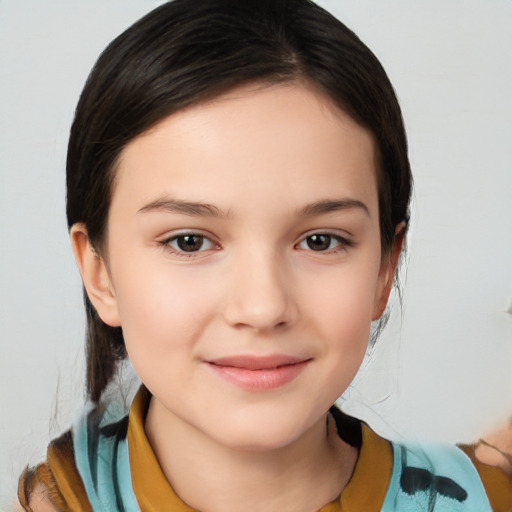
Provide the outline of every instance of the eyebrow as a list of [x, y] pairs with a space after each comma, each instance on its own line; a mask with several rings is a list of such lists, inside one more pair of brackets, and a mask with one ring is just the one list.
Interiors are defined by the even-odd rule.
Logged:
[[301, 216], [312, 216], [326, 214], [342, 210], [356, 209], [360, 209], [370, 217], [370, 213], [366, 204], [359, 200], [347, 198], [348, 199], [332, 200], [321, 200], [307, 205], [299, 210], [298, 213]]
[[[145, 212], [162, 211], [172, 213], [184, 214], [191, 216], [200, 216], [218, 218], [228, 218], [228, 213], [224, 212], [214, 205], [207, 203], [187, 201], [170, 198], [161, 198], [150, 202], [138, 210], [138, 212]], [[326, 214], [342, 210], [359, 209], [370, 216], [369, 209], [362, 201], [348, 198], [339, 200], [329, 199], [314, 202], [307, 205], [297, 211], [298, 216], [306, 217], [311, 216]]]
[[137, 211], [140, 212], [165, 211], [165, 212], [183, 214], [193, 216], [202, 216], [219, 218], [222, 217], [226, 217], [228, 215], [215, 206], [207, 203], [187, 201], [180, 200], [172, 198], [161, 198], [150, 202]]

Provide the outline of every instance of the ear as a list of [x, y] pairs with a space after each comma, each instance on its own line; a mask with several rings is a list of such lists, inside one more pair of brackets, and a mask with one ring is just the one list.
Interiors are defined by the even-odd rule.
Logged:
[[103, 257], [99, 255], [90, 242], [86, 226], [81, 223], [76, 223], [71, 228], [70, 235], [73, 252], [89, 299], [100, 317], [106, 324], [115, 327], [120, 326], [119, 312], [116, 297], [107, 266]]
[[395, 272], [400, 256], [402, 249], [405, 233], [405, 222], [401, 222], [395, 229], [395, 237], [392, 248], [389, 253], [383, 256], [379, 273], [374, 305], [374, 310], [372, 316], [372, 321], [379, 319], [383, 314], [387, 304], [394, 280]]

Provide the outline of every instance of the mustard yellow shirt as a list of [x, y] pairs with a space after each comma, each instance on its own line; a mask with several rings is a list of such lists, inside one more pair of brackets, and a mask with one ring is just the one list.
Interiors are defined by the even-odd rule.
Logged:
[[[159, 512], [168, 510], [174, 512], [196, 512], [179, 498], [164, 475], [146, 436], [144, 428], [145, 419], [151, 397], [146, 388], [141, 388], [133, 401], [129, 414], [127, 435], [132, 485], [141, 512]], [[321, 508], [319, 512], [379, 512], [386, 496], [393, 465], [393, 453], [391, 443], [375, 433], [365, 424], [361, 423], [362, 440], [356, 465], [351, 479], [337, 499]], [[44, 486], [48, 498], [58, 511], [87, 511], [92, 510], [74, 462], [72, 433], [68, 431], [50, 444], [46, 461], [35, 468], [26, 470], [20, 479], [18, 492], [21, 504], [26, 511], [31, 511], [30, 498], [39, 486]], [[497, 512], [512, 512], [512, 478], [500, 469], [480, 463], [474, 456], [474, 445], [461, 447], [473, 462], [481, 478], [493, 510]]]

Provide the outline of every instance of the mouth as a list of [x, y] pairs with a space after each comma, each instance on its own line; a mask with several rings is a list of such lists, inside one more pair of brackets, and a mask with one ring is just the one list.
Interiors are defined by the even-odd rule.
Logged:
[[296, 379], [305, 369], [312, 359], [307, 359], [284, 355], [258, 356], [238, 355], [206, 361], [210, 369], [218, 376], [232, 384], [242, 389], [249, 391], [265, 391], [278, 388]]

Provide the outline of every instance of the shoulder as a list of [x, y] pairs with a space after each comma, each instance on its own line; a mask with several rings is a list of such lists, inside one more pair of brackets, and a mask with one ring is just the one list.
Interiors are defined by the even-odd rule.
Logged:
[[475, 446], [458, 446], [440, 443], [393, 443], [393, 470], [382, 512], [404, 510], [410, 512], [428, 510], [436, 511], [471, 512], [512, 512], [512, 477], [500, 468], [484, 464], [475, 457]]
[[85, 412], [73, 428], [73, 440], [75, 463], [82, 480], [88, 499], [93, 510], [137, 510], [137, 502], [133, 493], [127, 436], [129, 417], [126, 409], [121, 403], [111, 402], [107, 407], [99, 408], [93, 408]]
[[459, 447], [468, 457], [476, 469], [482, 482], [488, 496], [493, 511], [498, 512], [508, 512], [512, 511], [512, 473], [509, 467], [503, 464], [502, 459], [498, 456], [494, 457], [492, 450], [481, 453], [482, 443], [462, 445]]
[[[511, 444], [505, 444], [505, 440], [512, 441], [509, 437], [501, 435], [498, 440], [502, 442], [498, 447], [499, 457], [492, 458], [486, 453], [485, 459], [481, 452], [481, 444], [457, 446], [444, 443], [394, 442], [381, 437], [365, 424], [354, 418], [350, 418], [334, 408], [330, 410], [335, 418], [339, 434], [345, 441], [360, 448], [360, 454], [352, 482], [364, 472], [365, 487], [371, 478], [372, 484], [373, 496], [376, 492], [375, 483], [381, 482], [384, 487], [379, 507], [373, 509], [383, 512], [395, 512], [399, 511], [416, 512], [424, 511], [445, 512], [512, 512], [512, 474], [508, 470], [509, 466], [499, 462], [504, 458], [509, 462]], [[491, 440], [495, 451], [497, 443], [494, 438], [482, 443], [488, 447]]]
[[[505, 429], [497, 430], [490, 436], [476, 444], [456, 446], [452, 444], [443, 443], [393, 442], [381, 437], [359, 420], [347, 416], [334, 408], [330, 410], [336, 420], [339, 435], [349, 443], [360, 447], [360, 459], [366, 457], [366, 464], [358, 463], [358, 469], [370, 467], [373, 469], [372, 478], [376, 479], [375, 474], [386, 474], [386, 490], [382, 512], [404, 510], [408, 512], [421, 511], [439, 511], [512, 512], [512, 427], [508, 424]], [[391, 454], [384, 449], [386, 445], [391, 447]]]
[[32, 468], [27, 467], [20, 477], [18, 487], [18, 498], [21, 506], [24, 510], [34, 512], [43, 512], [56, 510], [60, 512], [75, 510], [91, 510], [82, 481], [76, 468], [74, 456], [73, 440], [71, 431], [67, 431], [63, 435], [51, 442], [48, 448], [46, 461]]
[[26, 468], [19, 480], [18, 495], [20, 503], [24, 510], [36, 512], [50, 510], [66, 511], [115, 510], [137, 510], [137, 504], [132, 487], [127, 438], [128, 420], [127, 407], [120, 403], [112, 402], [103, 407], [90, 405], [85, 408], [71, 429], [49, 444], [46, 461], [33, 468]]

